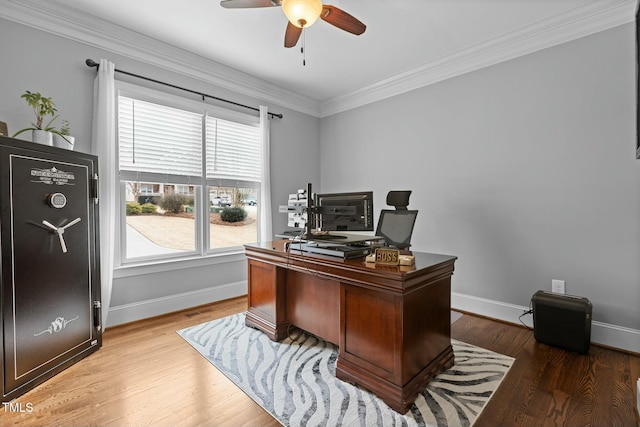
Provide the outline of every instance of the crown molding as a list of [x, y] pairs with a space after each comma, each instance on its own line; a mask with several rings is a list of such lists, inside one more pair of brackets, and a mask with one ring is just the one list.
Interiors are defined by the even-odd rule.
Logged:
[[87, 45], [101, 49], [165, 69], [248, 96], [317, 117], [319, 116], [320, 102], [309, 97], [293, 92], [269, 82], [162, 42], [63, 5], [34, 0], [2, 0], [4, 4], [0, 10], [0, 17]]
[[631, 22], [635, 21], [636, 0], [601, 0], [585, 6], [500, 36], [426, 64], [334, 98], [322, 102], [320, 117], [326, 117], [432, 84], [476, 70], [506, 61]]
[[451, 78], [634, 21], [637, 0], [600, 0], [557, 16], [514, 31], [506, 33], [487, 41], [339, 96], [322, 102], [286, 89], [264, 80], [100, 19], [51, 1], [23, 0], [2, 0], [4, 4], [0, 11], [0, 17], [81, 43], [134, 59], [248, 96], [316, 117], [322, 118], [417, 89]]

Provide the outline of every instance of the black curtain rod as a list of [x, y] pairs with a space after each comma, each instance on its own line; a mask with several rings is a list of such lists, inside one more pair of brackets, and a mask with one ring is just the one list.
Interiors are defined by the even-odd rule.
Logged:
[[[254, 110], [255, 111], [261, 111], [257, 108], [238, 103], [203, 93], [182, 87], [143, 76], [117, 69], [113, 71], [123, 74], [138, 78], [177, 89], [195, 94], [200, 96], [204, 99], [205, 98], [210, 98], [215, 100], [224, 102], [248, 109]], [[99, 63], [98, 63], [91, 59], [87, 59], [85, 62], [87, 66], [92, 67], [99, 68]], [[283, 118], [283, 114], [274, 113], [268, 112], [271, 117]]]

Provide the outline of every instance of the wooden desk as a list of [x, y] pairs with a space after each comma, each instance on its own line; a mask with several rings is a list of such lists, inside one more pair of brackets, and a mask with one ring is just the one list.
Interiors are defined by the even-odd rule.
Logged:
[[364, 258], [346, 260], [327, 256], [290, 254], [285, 250], [285, 240], [245, 245], [248, 262], [248, 309], [245, 324], [263, 331], [273, 340], [278, 341], [286, 337], [289, 325], [294, 325], [339, 346], [339, 352], [336, 367], [336, 378], [360, 385], [372, 391], [397, 412], [406, 413], [418, 394], [434, 376], [453, 365], [454, 359], [450, 335], [451, 278], [457, 257], [453, 256], [413, 252], [417, 263], [413, 266], [380, 266], [365, 263]]

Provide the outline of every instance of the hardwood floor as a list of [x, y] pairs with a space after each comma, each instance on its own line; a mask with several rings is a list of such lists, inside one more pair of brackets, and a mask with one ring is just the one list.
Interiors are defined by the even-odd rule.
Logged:
[[[12, 402], [11, 408], [6, 405], [0, 415], [0, 426], [279, 426], [277, 422], [219, 372], [175, 332], [180, 329], [246, 310], [246, 298], [241, 297], [108, 329], [104, 335], [103, 348]], [[588, 355], [579, 355], [534, 342], [533, 333], [522, 327], [466, 314], [452, 325], [453, 338], [515, 357], [516, 361], [497, 392], [478, 419], [474, 426], [640, 426], [635, 414], [635, 382], [640, 376], [640, 355], [632, 355], [592, 345]]]
[[598, 346], [591, 345], [588, 355], [582, 355], [535, 342], [532, 331], [524, 327], [466, 314], [452, 325], [452, 337], [456, 339], [486, 348], [516, 358], [514, 364], [494, 396], [476, 422], [473, 427], [492, 426], [637, 426], [640, 422], [636, 415], [636, 395], [635, 384], [640, 375], [640, 355], [626, 353]]

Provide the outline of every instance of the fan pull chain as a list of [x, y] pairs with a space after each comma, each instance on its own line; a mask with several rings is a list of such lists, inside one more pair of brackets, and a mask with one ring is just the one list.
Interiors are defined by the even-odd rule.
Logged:
[[303, 66], [306, 66], [306, 61], [305, 42], [305, 29], [303, 26], [302, 31], [302, 41], [301, 52], [303, 56], [303, 62], [302, 60]]

